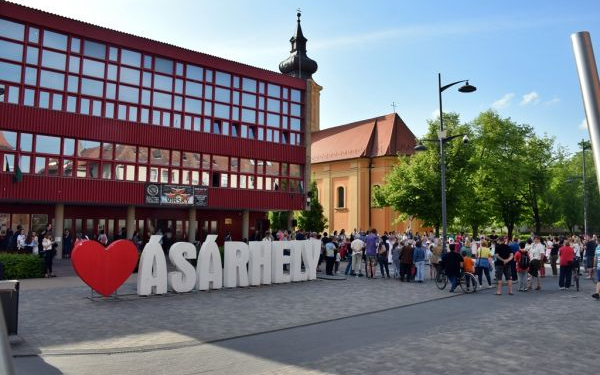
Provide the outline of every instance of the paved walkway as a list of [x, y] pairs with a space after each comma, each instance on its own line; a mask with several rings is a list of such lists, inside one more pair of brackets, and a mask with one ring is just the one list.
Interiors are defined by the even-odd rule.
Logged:
[[182, 294], [169, 294], [165, 296], [139, 297], [135, 295], [135, 274], [119, 290], [121, 297], [118, 301], [100, 298], [90, 299], [90, 289], [77, 278], [69, 268], [68, 261], [59, 261], [56, 265], [57, 278], [47, 279], [23, 280], [21, 284], [19, 315], [19, 339], [13, 339], [13, 355], [95, 353], [108, 353], [194, 345], [239, 336], [309, 324], [452, 296], [447, 290], [439, 291], [431, 281], [423, 284], [404, 283], [391, 279], [370, 279], [353, 277], [346, 280], [318, 280], [307, 282]]
[[[56, 267], [57, 278], [47, 279], [23, 280], [21, 284], [19, 315], [19, 337], [12, 340], [13, 355], [110, 353], [182, 347], [258, 333], [311, 324], [459, 295], [438, 290], [432, 280], [424, 283], [402, 283], [393, 279], [369, 279], [352, 277], [345, 280], [317, 280], [308, 282], [179, 294], [169, 294], [165, 296], [139, 297], [135, 294], [135, 273], [119, 290], [120, 300], [97, 298], [90, 299], [90, 290], [73, 272], [68, 261], [58, 261]], [[546, 287], [556, 288], [557, 278], [547, 277], [545, 281]], [[485, 289], [478, 293], [490, 294], [493, 290]], [[477, 297], [467, 295], [464, 300]]]

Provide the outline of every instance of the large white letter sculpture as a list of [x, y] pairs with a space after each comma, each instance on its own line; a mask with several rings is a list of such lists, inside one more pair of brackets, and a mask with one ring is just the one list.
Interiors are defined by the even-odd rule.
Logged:
[[243, 242], [235, 242], [230, 241], [225, 242], [224, 251], [224, 287], [229, 288], [234, 288], [238, 286], [244, 287], [249, 286], [247, 265], [249, 260], [249, 249], [247, 244]]
[[170, 262], [176, 267], [176, 271], [169, 272], [168, 277], [168, 284], [176, 293], [183, 293], [192, 291], [195, 285], [196, 279], [196, 273], [194, 267], [187, 259], [196, 259], [196, 248], [192, 243], [184, 242], [177, 242], [170, 248], [169, 257]]
[[267, 241], [253, 241], [249, 243], [250, 256], [249, 259], [249, 267], [248, 271], [249, 273], [250, 285], [257, 286], [271, 284], [271, 242]]
[[[137, 282], [137, 294], [143, 296], [154, 294], [166, 294], [168, 286], [177, 293], [189, 292], [195, 287], [199, 290], [221, 289], [224, 285], [229, 288], [251, 285], [255, 286], [276, 283], [288, 283], [316, 279], [316, 270], [321, 249], [321, 241], [314, 239], [299, 241], [253, 241], [248, 244], [241, 242], [226, 242], [224, 250], [225, 267], [222, 269], [221, 256], [216, 241], [217, 235], [208, 235], [199, 252], [196, 269], [187, 260], [196, 258], [196, 249], [193, 244], [185, 242], [177, 242], [169, 249], [169, 260], [177, 269], [167, 275], [167, 264], [160, 241], [161, 236], [156, 235], [151, 237], [149, 243], [145, 246], [140, 259]], [[289, 265], [289, 272], [284, 271], [284, 265]], [[291, 255], [283, 255], [288, 249]]]
[[291, 282], [291, 277], [290, 273], [284, 271], [284, 265], [290, 265], [290, 255], [284, 255], [284, 250], [291, 250], [290, 242], [286, 241], [275, 241], [271, 242], [272, 248], [272, 260], [271, 264], [272, 278], [272, 283], [287, 283]]
[[315, 239], [311, 239], [307, 241], [303, 241], [302, 252], [302, 256], [304, 263], [307, 275], [307, 280], [312, 280], [316, 279], [316, 272], [319, 258], [321, 250], [321, 241]]
[[145, 246], [141, 256], [138, 269], [137, 288], [138, 295], [145, 296], [152, 294], [167, 294], [167, 269], [165, 256], [160, 241], [161, 235], [153, 235]]
[[217, 235], [208, 235], [206, 240], [202, 245], [198, 255], [198, 261], [196, 271], [197, 290], [221, 289], [223, 280], [222, 275], [223, 272], [220, 253], [216, 241]]

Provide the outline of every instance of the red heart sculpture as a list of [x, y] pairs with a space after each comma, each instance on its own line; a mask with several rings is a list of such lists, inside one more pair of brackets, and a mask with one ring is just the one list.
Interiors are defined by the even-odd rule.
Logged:
[[130, 240], [118, 240], [112, 243], [105, 249], [100, 243], [90, 240], [84, 240], [77, 243], [72, 251], [71, 260], [74, 269], [78, 276], [91, 288], [105, 297], [109, 296], [121, 286], [129, 277], [133, 272], [138, 260], [138, 254], [136, 246]]

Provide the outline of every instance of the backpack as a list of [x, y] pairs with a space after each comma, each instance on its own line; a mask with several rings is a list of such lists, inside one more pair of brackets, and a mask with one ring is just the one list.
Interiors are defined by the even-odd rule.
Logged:
[[521, 252], [521, 256], [519, 262], [519, 268], [522, 269], [526, 269], [529, 267], [530, 263], [529, 255], [527, 253]]

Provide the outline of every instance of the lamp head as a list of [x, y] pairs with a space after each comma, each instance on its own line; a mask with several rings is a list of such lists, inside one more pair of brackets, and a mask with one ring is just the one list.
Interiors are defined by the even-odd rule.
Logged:
[[418, 144], [418, 145], [414, 147], [414, 151], [418, 152], [422, 151], [426, 151], [427, 149], [427, 147], [421, 143]]
[[476, 91], [476, 87], [469, 84], [468, 80], [466, 83], [466, 84], [459, 88], [458, 91], [464, 93], [470, 93]]

